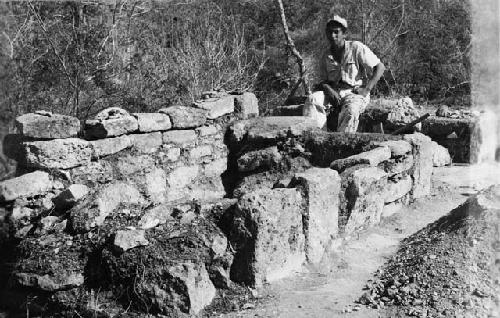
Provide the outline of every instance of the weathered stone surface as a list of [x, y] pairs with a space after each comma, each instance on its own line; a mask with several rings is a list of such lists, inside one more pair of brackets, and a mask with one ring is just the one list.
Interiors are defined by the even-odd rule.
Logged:
[[381, 216], [383, 218], [385, 217], [389, 217], [401, 211], [403, 207], [403, 204], [400, 202], [392, 202], [384, 205]]
[[246, 284], [259, 286], [265, 281], [270, 281], [287, 276], [294, 270], [299, 269], [305, 260], [304, 245], [304, 236], [302, 226], [302, 197], [299, 191], [295, 189], [261, 189], [243, 195], [237, 204], [232, 227], [232, 246], [237, 250], [231, 271], [232, 279]]
[[16, 118], [15, 123], [17, 129], [20, 134], [26, 137], [41, 139], [59, 139], [76, 137], [80, 130], [80, 121], [74, 117], [57, 114], [53, 114], [49, 112], [44, 112], [42, 113], [30, 113], [22, 115]]
[[145, 180], [146, 194], [152, 202], [162, 202], [166, 199], [167, 191], [166, 178], [166, 174], [164, 170], [155, 167], [152, 171], [148, 172], [145, 176]]
[[411, 171], [411, 175], [413, 180], [413, 187], [411, 193], [413, 198], [418, 198], [430, 194], [431, 178], [433, 166], [432, 162], [433, 156], [431, 139], [423, 134], [415, 133], [416, 134], [405, 135], [404, 139], [412, 144], [412, 152], [414, 159], [414, 165]]
[[272, 116], [268, 117], [261, 117], [240, 121], [232, 125], [229, 130], [230, 141], [238, 143], [242, 141], [245, 136], [247, 137], [247, 142], [267, 142], [282, 139], [288, 136], [300, 136], [305, 130], [316, 129], [316, 122], [312, 119], [302, 116]]
[[258, 100], [254, 93], [249, 92], [245, 92], [240, 95], [234, 95], [235, 100], [235, 104], [234, 111], [243, 119], [254, 117], [259, 117], [259, 111]]
[[208, 110], [207, 118], [214, 119], [222, 116], [226, 114], [234, 113], [235, 105], [234, 96], [230, 95], [226, 95], [218, 98], [209, 98], [204, 100], [198, 101], [192, 105], [198, 108]]
[[128, 154], [123, 156], [118, 157], [116, 161], [115, 168], [116, 172], [123, 176], [128, 176], [144, 170], [149, 169], [155, 165], [154, 158], [150, 155], [132, 155]]
[[372, 144], [383, 147], [386, 146], [390, 148], [391, 152], [391, 157], [397, 157], [406, 155], [412, 151], [412, 147], [411, 144], [406, 141], [402, 140], [387, 140], [389, 141], [375, 142]]
[[97, 140], [89, 141], [89, 143], [92, 149], [92, 159], [97, 159], [109, 155], [114, 154], [120, 151], [128, 148], [132, 146], [131, 140], [128, 135], [124, 135], [118, 137], [101, 139]]
[[90, 163], [92, 153], [92, 149], [88, 141], [76, 138], [69, 138], [67, 139], [58, 139], [47, 141], [39, 141], [25, 142], [23, 143], [25, 160], [25, 164], [30, 167], [41, 168], [46, 168], [67, 169]]
[[216, 134], [220, 131], [219, 130], [216, 126], [211, 125], [209, 126], [203, 126], [198, 128], [197, 127], [195, 131], [197, 132], [199, 137], [211, 136]]
[[413, 184], [412, 180], [410, 176], [406, 175], [407, 176], [402, 176], [399, 180], [393, 181], [388, 179], [385, 189], [385, 193], [383, 194], [385, 203], [393, 202], [401, 198], [410, 192]]
[[301, 189], [305, 198], [306, 206], [303, 215], [303, 224], [305, 236], [305, 250], [307, 260], [312, 263], [319, 263], [332, 240], [338, 235], [339, 194], [340, 190], [340, 178], [337, 172], [327, 168], [311, 168], [302, 173], [296, 174], [290, 185]]
[[54, 200], [55, 205], [57, 210], [65, 210], [70, 208], [76, 204], [80, 200], [86, 196], [89, 192], [89, 188], [85, 185], [81, 184], [72, 184], [65, 190], [60, 193]]
[[173, 131], [168, 131], [163, 133], [163, 143], [168, 144], [173, 144], [183, 146], [191, 144], [194, 144], [197, 139], [197, 138], [196, 134], [194, 130], [171, 130]]
[[180, 157], [181, 153], [181, 149], [176, 147], [172, 147], [174, 148], [168, 148], [166, 151], [166, 159], [170, 161], [177, 161]]
[[208, 114], [207, 110], [192, 107], [180, 106], [171, 106], [169, 107], [161, 109], [157, 112], [166, 114], [170, 117], [172, 124], [172, 128], [178, 129], [199, 127], [204, 125], [207, 119]]
[[281, 160], [282, 156], [278, 150], [276, 146], [267, 148], [248, 152], [243, 155], [237, 159], [238, 170], [244, 172], [253, 171], [259, 169], [266, 169], [277, 166]]
[[149, 132], [169, 130], [172, 126], [169, 116], [161, 113], [133, 113], [132, 115], [137, 119], [138, 123], [138, 128], [139, 132], [145, 133]]
[[178, 167], [171, 172], [167, 177], [168, 190], [167, 195], [167, 200], [171, 201], [180, 199], [189, 195], [187, 188], [188, 186], [193, 184], [199, 173], [199, 166], [184, 166]]
[[296, 104], [294, 105], [282, 105], [275, 107], [272, 111], [272, 115], [275, 116], [302, 116], [303, 112], [304, 104]]
[[209, 145], [202, 145], [204, 146], [199, 146], [194, 148], [190, 150], [189, 154], [189, 158], [196, 161], [199, 160], [204, 157], [212, 155], [212, 147]]
[[18, 272], [14, 274], [14, 276], [18, 284], [22, 286], [36, 288], [40, 289], [45, 291], [52, 292], [69, 289], [83, 285], [84, 281], [84, 276], [80, 273], [69, 273], [63, 276], [57, 277], [46, 274], [47, 275], [41, 275], [33, 273], [28, 273]]
[[447, 149], [433, 141], [432, 140], [433, 156], [432, 160], [434, 168], [435, 167], [439, 167], [451, 164], [451, 158], [449, 153]]
[[330, 168], [335, 170], [341, 172], [350, 167], [360, 164], [368, 164], [371, 166], [377, 166], [381, 162], [390, 159], [391, 155], [391, 152], [388, 146], [384, 146], [382, 147], [378, 147], [374, 149], [367, 151], [342, 159], [338, 159], [334, 161], [330, 164]]
[[70, 219], [71, 223], [71, 228], [74, 232], [81, 233], [89, 231], [91, 228], [102, 225], [107, 217], [111, 215], [120, 205], [140, 205], [144, 203], [144, 199], [138, 190], [132, 185], [128, 183], [119, 181], [107, 185], [103, 188], [97, 191], [93, 196], [89, 196], [76, 205], [71, 211]]
[[30, 197], [42, 194], [52, 189], [53, 184], [48, 173], [40, 171], [36, 171], [34, 172], [25, 174], [16, 178], [10, 179], [0, 182], [0, 200], [7, 201], [12, 201], [18, 198], [25, 197]]
[[227, 159], [225, 158], [220, 158], [209, 163], [204, 166], [204, 171], [205, 175], [210, 177], [213, 176], [220, 176], [223, 172], [227, 170]]
[[109, 119], [97, 120], [89, 120], [85, 121], [85, 128], [84, 133], [86, 139], [101, 139], [109, 137], [118, 136], [132, 132], [138, 131], [138, 123], [136, 118], [130, 115], [122, 117]]
[[138, 226], [143, 229], [148, 229], [153, 228], [159, 225], [164, 224], [168, 221], [173, 221], [174, 219], [172, 215], [173, 209], [174, 207], [170, 204], [163, 203], [146, 211], [139, 221]]
[[96, 120], [101, 120], [116, 119], [125, 117], [129, 116], [129, 112], [126, 110], [122, 108], [118, 107], [109, 107], [99, 112], [95, 117]]
[[86, 185], [92, 187], [97, 184], [100, 184], [108, 182], [114, 179], [115, 175], [114, 172], [114, 168], [110, 162], [103, 160], [98, 161], [93, 161], [86, 165], [74, 168], [67, 170], [70, 176], [70, 180], [75, 183], [81, 183]]
[[148, 240], [145, 237], [145, 232], [143, 229], [139, 229], [133, 230], [130, 229], [126, 230], [120, 230], [115, 233], [114, 241], [113, 242], [115, 249], [121, 252], [124, 252], [130, 249], [141, 246], [145, 246], [149, 244]]
[[393, 175], [405, 172], [408, 172], [413, 168], [414, 162], [413, 156], [414, 155], [410, 154], [403, 157], [397, 157], [399, 158], [387, 160], [382, 163], [381, 166], [389, 175]]
[[472, 151], [470, 152], [477, 153], [473, 156], [473, 159], [477, 159], [477, 162], [483, 162], [494, 161], [497, 150], [500, 140], [500, 133], [498, 130], [498, 117], [493, 111], [489, 110], [484, 110], [479, 115], [477, 126], [479, 127], [476, 130], [480, 138], [471, 137], [471, 142], [477, 141], [480, 144], [476, 146], [473, 145], [470, 147], [477, 151], [476, 152]]
[[348, 198], [347, 211], [348, 217], [344, 229], [344, 233], [352, 233], [362, 228], [372, 226], [379, 223], [384, 203], [384, 192], [387, 182], [387, 173], [376, 167], [363, 167], [352, 172], [351, 179], [344, 195]]
[[133, 147], [140, 152], [147, 153], [151, 153], [156, 151], [162, 144], [162, 132], [151, 132], [153, 133], [137, 134], [133, 134], [129, 135], [130, 140], [131, 139]]

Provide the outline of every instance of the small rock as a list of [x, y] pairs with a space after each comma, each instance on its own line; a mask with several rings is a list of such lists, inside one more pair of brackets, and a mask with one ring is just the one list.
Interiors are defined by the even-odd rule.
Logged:
[[135, 247], [141, 246], [145, 246], [149, 244], [149, 241], [145, 237], [145, 230], [139, 229], [141, 230], [120, 230], [116, 232], [114, 240], [114, 244], [115, 248], [122, 252], [124, 252]]

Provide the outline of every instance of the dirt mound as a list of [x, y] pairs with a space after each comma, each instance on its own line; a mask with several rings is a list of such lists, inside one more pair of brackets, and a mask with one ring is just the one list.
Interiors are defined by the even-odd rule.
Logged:
[[360, 303], [377, 308], [388, 306], [386, 316], [451, 317], [498, 317], [500, 304], [500, 186], [494, 186], [470, 198], [466, 202], [438, 220], [417, 232], [403, 241], [397, 253], [375, 274], [376, 278], [367, 282], [366, 291], [359, 299]]

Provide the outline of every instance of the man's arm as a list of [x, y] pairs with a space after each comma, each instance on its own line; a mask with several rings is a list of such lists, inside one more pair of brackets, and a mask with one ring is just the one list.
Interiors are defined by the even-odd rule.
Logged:
[[358, 88], [355, 92], [356, 93], [363, 96], [367, 96], [370, 92], [375, 86], [381, 77], [384, 73], [385, 69], [385, 65], [381, 62], [379, 62], [373, 69], [373, 73], [371, 77], [367, 82], [366, 86]]

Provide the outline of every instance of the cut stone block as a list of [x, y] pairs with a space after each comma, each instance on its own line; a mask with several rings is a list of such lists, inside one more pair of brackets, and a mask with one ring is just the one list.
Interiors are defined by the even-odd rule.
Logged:
[[187, 198], [190, 194], [187, 188], [193, 184], [199, 173], [199, 166], [195, 165], [193, 166], [184, 166], [178, 167], [171, 172], [167, 177], [168, 190], [167, 195], [167, 200], [170, 201], [177, 200], [183, 198]]
[[381, 162], [390, 159], [391, 155], [391, 152], [388, 146], [384, 146], [382, 147], [378, 147], [374, 149], [355, 155], [351, 156], [347, 158], [335, 160], [330, 164], [330, 168], [335, 170], [341, 172], [350, 167], [360, 164], [367, 164], [371, 166], [377, 166]]
[[212, 147], [208, 145], [202, 145], [204, 146], [199, 146], [194, 148], [190, 150], [189, 154], [189, 158], [196, 161], [202, 159], [200, 158], [206, 157], [212, 155]]
[[197, 139], [197, 138], [196, 134], [194, 130], [171, 130], [173, 131], [168, 131], [163, 133], [163, 143], [168, 144], [173, 144], [181, 146], [185, 146], [187, 145], [194, 144]]
[[27, 167], [46, 168], [67, 169], [90, 163], [92, 153], [92, 149], [88, 141], [76, 138], [69, 138], [65, 139], [58, 139], [46, 141], [23, 142], [25, 163]]
[[391, 157], [398, 157], [406, 155], [412, 151], [412, 147], [411, 144], [406, 141], [402, 140], [387, 140], [389, 141], [377, 142], [373, 142], [373, 144], [382, 147], [386, 146], [390, 148], [391, 153]]
[[339, 195], [340, 191], [340, 178], [337, 172], [327, 168], [311, 168], [302, 173], [296, 174], [290, 185], [297, 187], [302, 190], [305, 198], [306, 206], [303, 215], [303, 224], [305, 236], [305, 250], [307, 260], [312, 263], [319, 263], [332, 241], [338, 234]]
[[153, 170], [145, 175], [145, 179], [146, 193], [150, 200], [154, 202], [161, 202], [165, 201], [167, 192], [166, 178], [166, 174], [164, 170], [158, 168], [154, 168]]
[[433, 154], [433, 159], [432, 159], [434, 168], [435, 167], [439, 167], [451, 164], [451, 157], [447, 149], [433, 141], [432, 140]]
[[233, 113], [235, 107], [234, 96], [230, 95], [228, 95], [218, 98], [210, 98], [200, 101], [198, 101], [192, 105], [198, 108], [208, 110], [207, 118], [214, 119], [222, 116], [228, 114]]
[[360, 229], [376, 225], [380, 222], [381, 213], [384, 206], [384, 190], [387, 184], [387, 173], [376, 167], [364, 167], [352, 172], [350, 181], [346, 190], [345, 195], [348, 201], [347, 206], [347, 221], [344, 228], [344, 233], [350, 234]]
[[[259, 117], [259, 111], [258, 100], [254, 93], [248, 92], [244, 92], [243, 94], [234, 96], [235, 100], [235, 107], [234, 111], [241, 117], [239, 118], [245, 119], [253, 117]], [[298, 114], [299, 115], [302, 113]]]
[[141, 171], [147, 170], [155, 166], [155, 159], [150, 155], [146, 154], [140, 155], [136, 155], [126, 154], [123, 156], [119, 156], [116, 161], [115, 166], [115, 171], [123, 177], [132, 175], [137, 173]]
[[411, 171], [411, 175], [413, 180], [413, 186], [411, 194], [413, 198], [419, 198], [430, 194], [431, 182], [431, 178], [433, 167], [432, 158], [433, 160], [433, 151], [432, 142], [429, 137], [419, 133], [404, 135], [404, 139], [412, 144], [412, 152], [414, 159], [414, 165]]
[[88, 141], [93, 150], [92, 154], [92, 158], [96, 159], [107, 156], [128, 148], [132, 145], [131, 139], [126, 135], [113, 138], [107, 138], [98, 140]]
[[232, 245], [237, 252], [231, 270], [231, 279], [250, 285], [259, 286], [265, 281], [272, 281], [289, 275], [295, 270], [300, 269], [302, 264], [305, 260], [304, 245], [304, 235], [302, 225], [302, 195], [297, 189], [260, 189], [246, 194], [241, 197], [236, 207], [232, 228]]
[[18, 284], [22, 286], [40, 289], [41, 290], [51, 292], [55, 292], [61, 290], [66, 290], [83, 285], [84, 281], [84, 276], [80, 273], [68, 273], [52, 275], [42, 275], [31, 273], [16, 272], [14, 276]]
[[20, 134], [26, 137], [40, 139], [59, 139], [75, 137], [77, 136], [80, 130], [80, 121], [74, 117], [57, 114], [53, 114], [49, 112], [40, 112], [36, 113], [31, 113], [22, 115], [16, 118], [15, 123], [17, 129]]
[[225, 158], [221, 158], [216, 160], [215, 160], [205, 165], [204, 172], [206, 176], [210, 177], [215, 176], [219, 176], [227, 170], [227, 159]]
[[139, 132], [145, 133], [149, 132], [169, 130], [172, 126], [169, 115], [164, 114], [160, 113], [133, 113], [132, 115], [137, 119]]
[[5, 201], [12, 201], [18, 198], [25, 197], [31, 197], [37, 195], [43, 194], [52, 189], [53, 184], [48, 173], [40, 171], [36, 171], [34, 172], [25, 174], [21, 176], [10, 179], [0, 182], [0, 200]]
[[138, 134], [134, 134], [128, 135], [131, 141], [134, 148], [143, 153], [151, 153], [156, 151], [162, 144], [162, 132], [151, 132], [153, 133]]
[[387, 180], [387, 185], [385, 189], [384, 199], [385, 203], [393, 202], [401, 198], [410, 192], [413, 184], [412, 180], [410, 176], [407, 175], [396, 181]]
[[409, 171], [413, 168], [414, 162], [413, 156], [414, 155], [410, 154], [403, 157], [399, 157], [395, 159], [386, 160], [380, 165], [389, 175], [393, 175], [398, 174], [405, 172], [411, 172]]
[[145, 246], [149, 244], [148, 240], [145, 237], [145, 232], [142, 228], [137, 230], [120, 230], [116, 232], [113, 243], [115, 248], [120, 252], [124, 252], [130, 249], [141, 246]]
[[271, 147], [259, 150], [251, 151], [246, 153], [237, 159], [238, 170], [244, 172], [253, 171], [259, 169], [268, 169], [273, 167], [277, 167], [280, 162], [282, 157], [276, 146]]
[[215, 126], [203, 126], [195, 129], [197, 131], [199, 136], [202, 137], [214, 135], [218, 133], [219, 131], [219, 129]]
[[203, 109], [191, 107], [181, 106], [172, 106], [165, 108], [161, 109], [157, 112], [166, 114], [170, 117], [172, 124], [172, 128], [178, 129], [191, 128], [199, 127], [204, 125], [207, 119], [208, 111]]
[[109, 119], [99, 120], [89, 120], [85, 121], [85, 138], [90, 140], [95, 139], [101, 139], [109, 137], [118, 136], [137, 131], [138, 129], [138, 123], [136, 118], [130, 115], [122, 117]]

